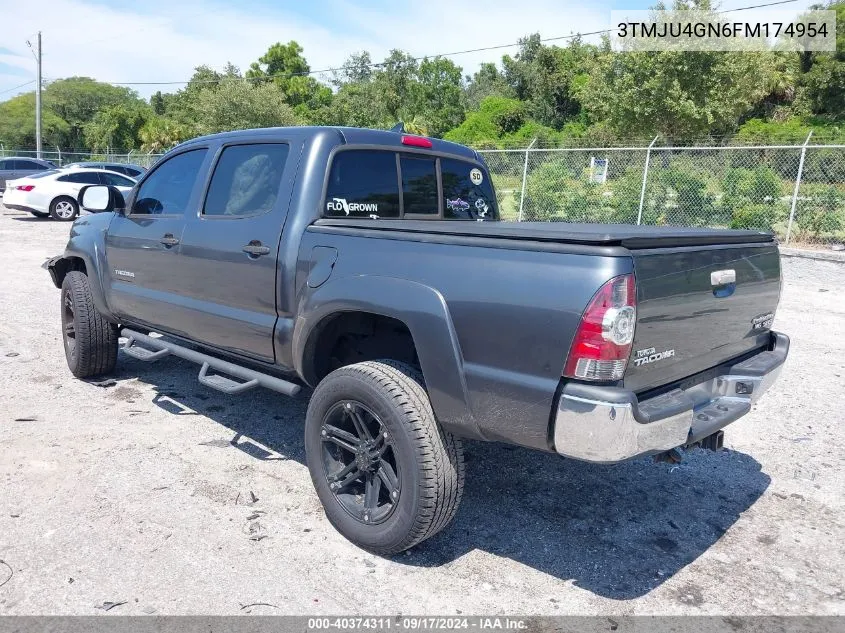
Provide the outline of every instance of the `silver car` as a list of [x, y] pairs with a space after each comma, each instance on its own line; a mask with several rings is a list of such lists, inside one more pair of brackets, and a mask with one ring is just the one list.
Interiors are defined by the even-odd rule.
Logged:
[[22, 157], [10, 157], [6, 158], [0, 158], [0, 192], [5, 191], [6, 185], [6, 181], [33, 175], [33, 174], [50, 169], [55, 169], [55, 165], [49, 161], [32, 158]]

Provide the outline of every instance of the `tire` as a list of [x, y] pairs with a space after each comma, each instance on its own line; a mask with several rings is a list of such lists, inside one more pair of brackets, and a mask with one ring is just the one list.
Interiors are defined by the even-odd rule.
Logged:
[[39, 218], [45, 218], [49, 217], [49, 213], [33, 211], [31, 213], [34, 217]]
[[[462, 441], [443, 430], [436, 421], [420, 372], [406, 364], [390, 360], [363, 362], [343, 367], [329, 374], [316, 388], [308, 406], [305, 428], [305, 444], [308, 467], [317, 493], [330, 523], [346, 538], [358, 546], [379, 555], [388, 556], [404, 551], [438, 533], [454, 518], [461, 500], [465, 476]], [[380, 453], [379, 461], [367, 471], [368, 459], [336, 444], [337, 439], [349, 445], [348, 435], [361, 427], [361, 420], [369, 427], [362, 435], [376, 436], [369, 454]], [[336, 475], [342, 475], [350, 454], [361, 477], [348, 481], [356, 474], [354, 469], [340, 481], [333, 480]], [[376, 491], [367, 508], [371, 484]], [[388, 476], [389, 466], [393, 466], [395, 477]]]
[[52, 219], [60, 221], [73, 221], [79, 214], [79, 208], [78, 204], [73, 198], [66, 196], [59, 196], [50, 203], [49, 214]]
[[84, 378], [111, 373], [116, 365], [118, 349], [118, 331], [117, 326], [105, 320], [95, 308], [87, 274], [77, 271], [69, 271], [63, 280], [61, 294], [62, 335], [68, 368], [76, 378]]

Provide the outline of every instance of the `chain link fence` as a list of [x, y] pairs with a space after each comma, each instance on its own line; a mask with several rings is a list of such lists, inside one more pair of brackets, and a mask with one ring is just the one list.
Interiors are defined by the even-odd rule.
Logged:
[[510, 221], [552, 221], [618, 223], [774, 230], [781, 242], [811, 245], [839, 245], [845, 242], [845, 145], [802, 145], [771, 146], [572, 148], [508, 150], [480, 150], [491, 171], [503, 219]]
[[[816, 246], [838, 246], [845, 242], [845, 144], [817, 145], [808, 142], [802, 145], [660, 147], [656, 146], [579, 148], [478, 150], [488, 164], [496, 189], [502, 218], [507, 221], [547, 221], [615, 223], [757, 229], [774, 231], [782, 243]], [[162, 155], [142, 152], [98, 154], [43, 150], [42, 157], [60, 166], [82, 161], [130, 162], [148, 168]], [[0, 156], [35, 156], [35, 150], [10, 150], [0, 147]]]
[[[45, 150], [40, 153], [42, 159], [52, 162], [59, 167], [78, 162], [107, 162], [138, 165], [147, 169], [163, 155], [136, 151], [124, 154], [106, 153], [94, 153], [81, 151]], [[8, 149], [0, 146], [0, 158], [6, 158], [11, 156], [33, 158], [37, 158], [37, 152], [33, 149]]]

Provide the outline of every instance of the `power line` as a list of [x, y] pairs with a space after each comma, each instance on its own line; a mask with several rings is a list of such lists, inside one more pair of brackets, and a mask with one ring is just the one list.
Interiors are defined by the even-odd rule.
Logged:
[[30, 85], [28, 84], [36, 83], [36, 79], [33, 79], [17, 86], [1, 91], [0, 90], [0, 95], [8, 93], [18, 89]]
[[[346, 68], [342, 66], [308, 71], [270, 74], [257, 77], [225, 77], [226, 80], [253, 81], [261, 81], [269, 79], [316, 75], [341, 71]], [[413, 62], [432, 58], [445, 57], [510, 48], [521, 46], [520, 42], [448, 52], [432, 55], [419, 56], [410, 58]], [[123, 86], [161, 85], [184, 85], [190, 83], [218, 83], [222, 79], [208, 79], [204, 80], [156, 81], [132, 81], [128, 82], [106, 81], [104, 83]], [[613, 32], [615, 28], [609, 28], [594, 31], [546, 38], [541, 38], [539, 42], [547, 42], [567, 40], [594, 35], [599, 35]], [[717, 14], [729, 13], [786, 4], [794, 3], [799, 0], [777, 0], [777, 1], [715, 12]], [[376, 68], [388, 65], [384, 62], [371, 62], [360, 67]]]

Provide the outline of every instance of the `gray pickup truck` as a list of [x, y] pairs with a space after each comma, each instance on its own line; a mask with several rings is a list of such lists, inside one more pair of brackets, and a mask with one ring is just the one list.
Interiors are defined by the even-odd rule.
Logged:
[[744, 415], [773, 382], [787, 356], [789, 339], [770, 330], [781, 291], [779, 252], [770, 233], [649, 226], [500, 223], [494, 189], [485, 164], [475, 151], [452, 143], [394, 132], [345, 128], [277, 128], [226, 133], [195, 139], [172, 150], [144, 175], [126, 198], [113, 187], [90, 186], [80, 193], [83, 208], [96, 212], [75, 221], [65, 253], [44, 263], [60, 292], [64, 347], [71, 372], [81, 378], [106, 374], [114, 369], [121, 336], [123, 353], [149, 362], [173, 355], [198, 363], [201, 384], [234, 395], [260, 385], [294, 397], [303, 383], [313, 388], [304, 425], [308, 468], [329, 521], [348, 539], [373, 552], [390, 556], [443, 530], [457, 512], [464, 482], [462, 438], [503, 442], [593, 462], [611, 463], [697, 444], [718, 447], [723, 427]]

